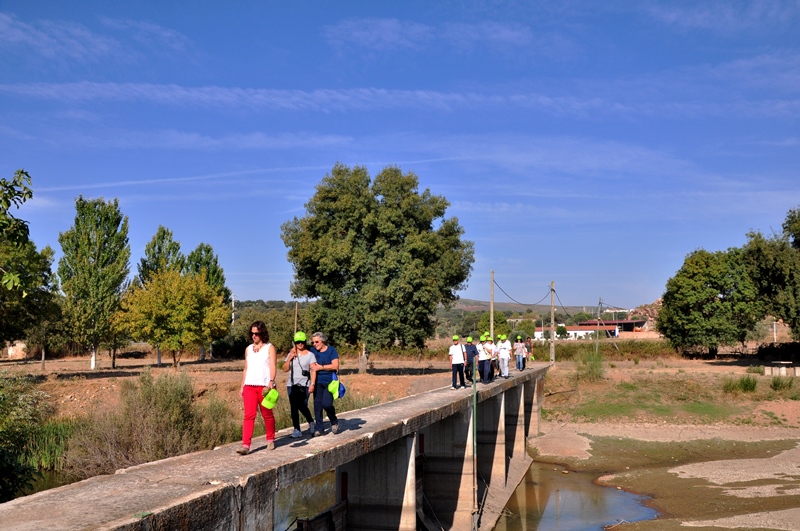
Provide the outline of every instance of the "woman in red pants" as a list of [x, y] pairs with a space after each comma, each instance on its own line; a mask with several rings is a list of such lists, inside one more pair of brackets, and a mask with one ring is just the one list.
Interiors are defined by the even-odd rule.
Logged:
[[249, 453], [251, 444], [255, 418], [258, 410], [260, 409], [265, 428], [268, 451], [274, 449], [275, 429], [275, 418], [272, 410], [265, 407], [261, 404], [263, 394], [276, 387], [275, 380], [277, 363], [276, 358], [276, 349], [269, 341], [269, 335], [265, 323], [261, 321], [255, 321], [250, 328], [250, 335], [253, 341], [247, 348], [245, 354], [245, 365], [242, 378], [241, 391], [244, 408], [244, 417], [242, 431], [242, 447], [236, 452], [243, 456]]

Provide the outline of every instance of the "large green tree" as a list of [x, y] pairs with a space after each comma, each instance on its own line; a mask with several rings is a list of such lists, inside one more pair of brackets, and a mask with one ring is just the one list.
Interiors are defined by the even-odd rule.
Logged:
[[138, 267], [138, 275], [137, 280], [142, 284], [146, 283], [154, 273], [167, 269], [173, 269], [178, 271], [182, 271], [186, 264], [186, 258], [181, 251], [180, 243], [174, 240], [172, 231], [159, 224], [158, 229], [150, 241], [146, 244], [144, 255], [140, 260]]
[[21, 244], [15, 244], [3, 239], [0, 243], [0, 263], [10, 271], [14, 271], [20, 285], [25, 286], [25, 290], [0, 288], [0, 344], [9, 341], [25, 339], [29, 329], [33, 327], [41, 320], [52, 316], [57, 289], [55, 277], [51, 270], [54, 252], [50, 247], [46, 247], [39, 253], [31, 240]]
[[134, 284], [128, 291], [122, 301], [121, 320], [132, 336], [136, 339], [161, 345], [172, 353], [173, 366], [179, 366], [182, 354], [187, 347], [208, 344], [213, 338], [225, 336], [229, 325], [229, 312], [220, 295], [207, 282], [204, 274], [196, 275], [184, 275], [172, 268], [156, 272], [144, 285]]
[[794, 339], [800, 339], [800, 210], [795, 209], [789, 212], [783, 225], [783, 233], [767, 237], [759, 232], [751, 232], [748, 236], [748, 241], [744, 248], [745, 261], [750, 275], [757, 288], [760, 299], [764, 301], [767, 313], [783, 320], [791, 329]]
[[463, 230], [457, 219], [444, 217], [449, 204], [444, 197], [431, 194], [430, 190], [418, 191], [418, 177], [411, 172], [404, 173], [397, 167], [386, 167], [372, 181], [365, 167], [337, 164], [316, 187], [316, 193], [306, 205], [306, 216], [286, 222], [282, 227], [282, 238], [288, 249], [288, 258], [294, 267], [293, 297], [319, 299], [311, 311], [315, 323], [337, 340], [362, 347], [362, 370], [369, 348], [390, 346], [395, 343], [422, 347], [426, 338], [433, 334], [435, 325], [433, 316], [439, 303], [447, 306], [457, 299], [456, 291], [464, 287], [469, 277], [474, 259], [472, 242], [462, 240]]
[[85, 199], [80, 195], [76, 200], [76, 216], [72, 227], [58, 236], [63, 255], [59, 262], [58, 272], [65, 297], [63, 310], [72, 336], [76, 342], [89, 348], [91, 352], [91, 369], [96, 368], [96, 351], [101, 342], [108, 339], [113, 330], [113, 316], [118, 309], [126, 278], [129, 273], [130, 248], [128, 240], [128, 218], [120, 211], [117, 199], [107, 202], [102, 199]]
[[197, 275], [204, 273], [207, 283], [221, 295], [225, 304], [229, 304], [232, 295], [230, 290], [226, 285], [226, 280], [223, 269], [219, 263], [219, 259], [210, 244], [200, 243], [186, 258], [184, 271], [188, 274]]
[[719, 346], [744, 343], [749, 332], [755, 330], [759, 321], [764, 315], [764, 309], [758, 298], [756, 287], [746, 269], [743, 251], [737, 248], [732, 248], [727, 251], [710, 252], [702, 249], [690, 253], [675, 276], [668, 280], [663, 298], [663, 305], [656, 324], [657, 330], [667, 338], [675, 349], [682, 352], [690, 352], [706, 348], [711, 355], [716, 355]]

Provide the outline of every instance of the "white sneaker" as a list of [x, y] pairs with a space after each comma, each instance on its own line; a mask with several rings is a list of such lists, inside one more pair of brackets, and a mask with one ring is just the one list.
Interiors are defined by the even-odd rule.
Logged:
[[291, 435], [292, 438], [298, 438], [302, 437], [302, 434], [300, 430], [296, 429], [295, 429]]

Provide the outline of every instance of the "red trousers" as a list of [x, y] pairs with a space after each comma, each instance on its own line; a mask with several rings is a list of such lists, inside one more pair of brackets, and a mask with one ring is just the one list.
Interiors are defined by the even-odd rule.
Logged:
[[254, 427], [254, 422], [259, 408], [264, 422], [267, 441], [274, 441], [275, 437], [275, 419], [273, 411], [261, 405], [263, 386], [259, 386], [245, 385], [242, 393], [244, 409], [244, 417], [242, 429], [242, 444], [249, 448], [251, 444]]

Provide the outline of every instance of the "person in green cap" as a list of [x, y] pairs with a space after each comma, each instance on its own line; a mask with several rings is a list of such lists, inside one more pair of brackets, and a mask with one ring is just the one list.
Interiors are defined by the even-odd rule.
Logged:
[[314, 420], [308, 406], [309, 388], [313, 389], [316, 383], [316, 373], [311, 371], [311, 365], [317, 361], [315, 355], [308, 350], [306, 343], [307, 338], [305, 332], [299, 331], [293, 337], [294, 348], [291, 349], [283, 364], [282, 371], [290, 373], [287, 382], [287, 389], [290, 401], [290, 411], [294, 430], [291, 437], [296, 438], [302, 437], [302, 432], [300, 428], [300, 414], [302, 413], [309, 424], [309, 434], [313, 436], [314, 430]]
[[[452, 376], [452, 384], [451, 389], [466, 388], [464, 372], [465, 352], [464, 346], [460, 344], [458, 335], [453, 335], [453, 345], [450, 346], [449, 350], [449, 354]], [[460, 387], [458, 384], [460, 381]]]
[[473, 343], [473, 338], [469, 335], [466, 340], [465, 350], [466, 354], [466, 358], [465, 373], [466, 378], [471, 384], [473, 381], [473, 376], [476, 358], [479, 354], [477, 347]]
[[525, 344], [522, 340], [522, 336], [518, 335], [515, 342], [513, 347], [516, 360], [516, 367], [518, 371], [523, 371], [525, 367], [526, 349]]

